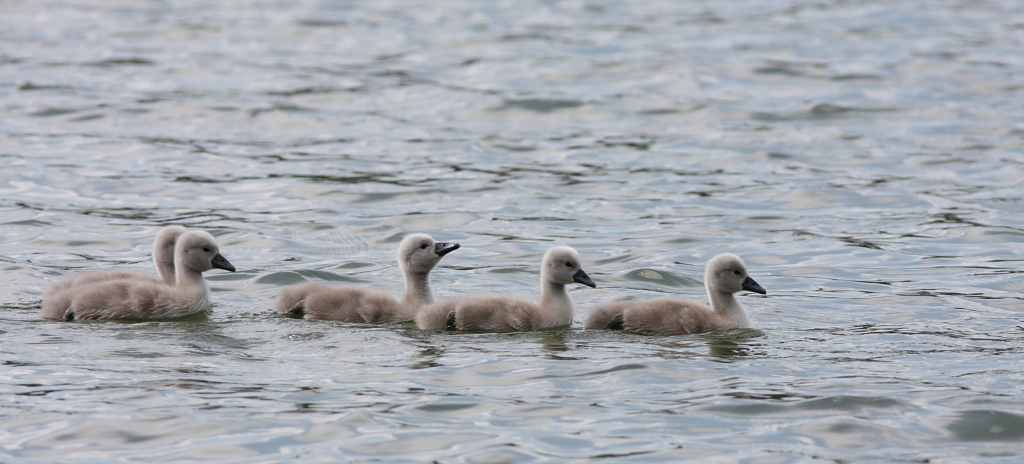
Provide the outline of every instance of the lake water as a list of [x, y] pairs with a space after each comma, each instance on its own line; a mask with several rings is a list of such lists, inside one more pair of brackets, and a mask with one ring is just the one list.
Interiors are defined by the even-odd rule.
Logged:
[[[1024, 5], [1018, 1], [929, 2], [772, 0], [732, 2], [610, 1], [66, 1], [0, 2], [0, 462], [416, 462], [473, 463], [564, 462], [1021, 462], [1024, 452]], [[393, 250], [412, 231], [462, 243], [432, 274], [438, 298], [497, 292], [536, 297], [539, 258], [551, 244], [575, 246], [599, 288], [571, 287], [577, 318], [569, 329], [496, 335], [422, 332], [409, 324], [370, 326], [275, 317], [270, 310], [279, 287], [304, 280], [402, 290]], [[214, 306], [208, 315], [181, 321], [60, 323], [39, 319], [39, 298], [49, 282], [85, 270], [152, 269], [149, 250], [156, 229], [171, 223], [209, 230], [239, 272], [209, 271]], [[581, 328], [590, 307], [611, 300], [672, 295], [703, 300], [703, 263], [726, 250], [740, 255], [769, 295], [741, 294], [758, 328], [697, 336], [649, 337]]]

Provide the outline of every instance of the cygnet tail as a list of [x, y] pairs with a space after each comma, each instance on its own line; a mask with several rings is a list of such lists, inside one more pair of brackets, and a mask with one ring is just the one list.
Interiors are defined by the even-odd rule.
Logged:
[[589, 329], [622, 329], [622, 316], [624, 308], [620, 305], [616, 304], [607, 304], [591, 309], [590, 313], [585, 323], [585, 327]]
[[313, 290], [321, 284], [313, 283], [307, 283], [288, 286], [281, 289], [277, 298], [275, 305], [275, 311], [282, 315], [300, 318], [304, 316], [304, 301]]

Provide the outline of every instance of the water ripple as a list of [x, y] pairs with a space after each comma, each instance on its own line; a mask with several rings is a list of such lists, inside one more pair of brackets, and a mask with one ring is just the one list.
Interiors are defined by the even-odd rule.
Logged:
[[[1024, 215], [1021, 105], [1020, 4], [995, 1], [954, 4], [769, 0], [755, 3], [541, 2], [209, 2], [67, 4], [47, 0], [6, 4], [0, 19], [0, 162], [0, 282], [3, 286], [0, 391], [10, 393], [0, 415], [0, 460], [17, 462], [155, 460], [471, 462], [611, 460], [617, 462], [742, 461], [1019, 461], [1024, 400], [1020, 391]], [[538, 298], [539, 259], [551, 244], [574, 245], [599, 288], [569, 288], [577, 309], [573, 328], [515, 335], [418, 332], [410, 323], [380, 326], [286, 319], [271, 313], [280, 286], [309, 280], [403, 291], [393, 248], [412, 231], [463, 244], [431, 273], [437, 298], [495, 292]], [[215, 307], [207, 315], [182, 321], [63, 324], [39, 319], [39, 297], [50, 282], [76, 272], [118, 268], [151, 272], [150, 238], [167, 223], [211, 230], [240, 272], [207, 277]], [[741, 255], [770, 296], [739, 295], [757, 329], [661, 338], [579, 328], [591, 308], [607, 301], [671, 296], [705, 300], [703, 264], [724, 250]]]

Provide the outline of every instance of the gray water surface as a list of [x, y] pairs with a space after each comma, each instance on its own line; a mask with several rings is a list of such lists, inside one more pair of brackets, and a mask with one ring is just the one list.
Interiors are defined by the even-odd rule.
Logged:
[[[1024, 4], [1016, 1], [929, 2], [765, 0], [736, 2], [580, 1], [298, 1], [59, 2], [0, 2], [0, 460], [14, 462], [544, 462], [1019, 462], [1024, 454], [1024, 27]], [[470, 334], [423, 332], [406, 323], [380, 327], [275, 317], [270, 309], [280, 286], [306, 281], [361, 285], [399, 293], [403, 284], [392, 254], [403, 236], [416, 231], [463, 244], [432, 273], [439, 298], [497, 292], [536, 297], [539, 258], [555, 243], [575, 246], [599, 288], [572, 287], [577, 317], [571, 328], [534, 333]], [[179, 321], [60, 323], [39, 319], [39, 300], [48, 283], [84, 270], [152, 269], [149, 249], [157, 228], [171, 223], [210, 230], [239, 272], [208, 272], [215, 304], [209, 314]], [[581, 328], [590, 307], [606, 301], [674, 296], [703, 300], [703, 263], [726, 250], [740, 255], [769, 295], [742, 294], [757, 328], [694, 336], [650, 337]]]

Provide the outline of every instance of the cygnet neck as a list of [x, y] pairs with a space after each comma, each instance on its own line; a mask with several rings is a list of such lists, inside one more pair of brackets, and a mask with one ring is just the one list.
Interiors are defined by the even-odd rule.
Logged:
[[178, 263], [177, 264], [175, 271], [176, 282], [175, 287], [178, 288], [185, 288], [197, 286], [197, 285], [205, 287], [206, 285], [205, 281], [201, 275], [203, 274]]
[[707, 292], [712, 310], [721, 317], [730, 321], [734, 327], [741, 328], [750, 327], [751, 322], [745, 310], [733, 293], [718, 290], [714, 290], [708, 285]]
[[153, 250], [153, 258], [158, 274], [163, 281], [171, 285], [176, 284], [176, 269], [175, 262], [176, 256], [175, 241], [187, 230], [181, 226], [166, 226], [159, 231], [154, 241]]
[[429, 278], [429, 272], [424, 272], [420, 273], [414, 272], [406, 272], [404, 276], [405, 285], [402, 303], [407, 308], [418, 308], [434, 302], [434, 294], [430, 285]]
[[161, 253], [157, 259], [155, 257], [158, 274], [161, 279], [171, 285], [174, 285], [177, 281], [177, 270], [174, 264], [173, 260], [167, 260], [163, 258]]
[[571, 324], [574, 311], [574, 304], [566, 289], [566, 285], [548, 280], [542, 275], [541, 286], [541, 293], [539, 305], [545, 309], [551, 319], [550, 325], [555, 326], [567, 325]]

